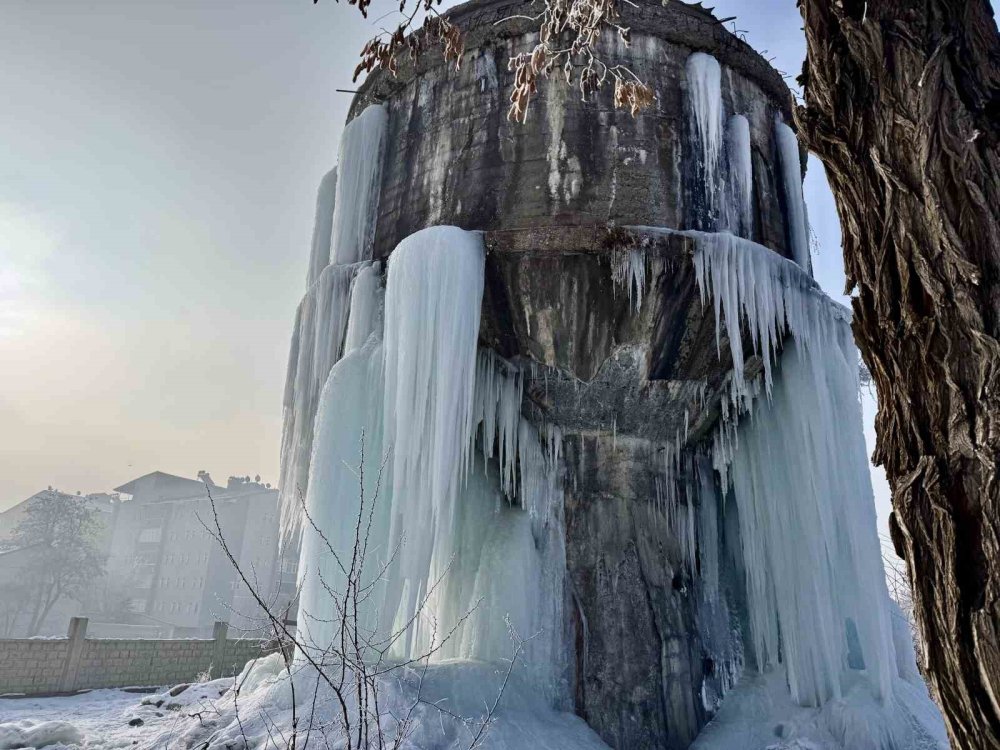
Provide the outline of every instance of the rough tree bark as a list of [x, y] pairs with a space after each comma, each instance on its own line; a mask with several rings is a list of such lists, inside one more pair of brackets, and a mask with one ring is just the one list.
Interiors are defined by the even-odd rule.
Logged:
[[917, 620], [925, 646], [921, 661], [956, 748], [1000, 748], [1000, 498], [997, 491], [1000, 444], [1000, 44], [989, 0], [799, 0], [809, 49], [802, 77], [806, 104], [795, 115], [805, 143], [823, 160], [841, 219], [848, 287], [856, 287], [854, 329], [863, 357], [873, 375], [879, 398], [875, 460], [886, 468], [893, 495], [893, 540], [908, 566]]

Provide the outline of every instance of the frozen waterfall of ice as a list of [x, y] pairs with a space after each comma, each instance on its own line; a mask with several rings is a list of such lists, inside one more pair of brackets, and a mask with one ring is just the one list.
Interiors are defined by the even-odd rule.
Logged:
[[337, 174], [336, 203], [333, 215], [331, 251], [333, 264], [353, 263], [370, 257], [381, 184], [388, 116], [387, 110], [381, 105], [370, 105], [345, 127], [341, 140]]
[[328, 587], [343, 595], [344, 589], [343, 559], [350, 559], [355, 535], [355, 521], [361, 512], [366, 518], [371, 512], [371, 537], [374, 542], [366, 556], [360, 576], [364, 584], [374, 587], [374, 593], [362, 601], [361, 611], [356, 614], [359, 630], [373, 641], [378, 632], [376, 597], [379, 566], [387, 557], [385, 543], [390, 505], [384, 485], [376, 492], [382, 460], [381, 417], [381, 383], [382, 349], [378, 337], [372, 336], [363, 346], [348, 353], [333, 368], [323, 390], [317, 413], [316, 430], [302, 530], [299, 572], [299, 611], [297, 617], [297, 637], [318, 661], [339, 635], [339, 622]]
[[753, 420], [743, 420], [738, 430], [738, 443], [729, 468], [733, 497], [738, 504], [753, 639], [759, 667], [784, 665], [793, 698], [804, 705], [818, 706], [841, 695], [841, 673], [848, 660], [848, 629], [856, 631], [865, 668], [877, 696], [883, 700], [891, 693], [892, 679], [899, 676], [892, 637], [888, 595], [882, 570], [874, 505], [862, 433], [860, 404], [856, 388], [858, 362], [848, 326], [843, 327], [843, 340], [816, 344], [824, 350], [811, 351], [808, 343], [786, 340], [778, 376], [770, 397], [758, 403]]
[[[431, 652], [434, 660], [453, 658], [500, 662], [514, 650], [508, 627], [529, 641], [521, 674], [554, 700], [563, 691], [562, 582], [565, 567], [561, 523], [561, 497], [555, 475], [555, 440], [541, 435], [520, 416], [521, 382], [518, 373], [492, 353], [477, 351], [485, 255], [481, 236], [452, 227], [434, 227], [404, 238], [389, 258], [382, 331], [377, 324], [361, 348], [348, 349], [329, 374], [318, 413], [303, 537], [299, 625], [305, 642], [319, 653], [337, 638], [339, 627], [330, 594], [343, 584], [344, 575], [331, 550], [350, 550], [359, 512], [371, 521], [365, 578], [372, 588], [358, 616], [358, 625], [394, 659], [412, 659]], [[377, 306], [378, 288], [359, 273], [352, 296], [350, 318], [379, 320], [365, 311]], [[361, 435], [365, 438], [364, 488], [360, 487]], [[376, 498], [376, 477], [385, 462]]]
[[314, 419], [322, 388], [333, 365], [340, 356], [347, 327], [352, 280], [359, 270], [371, 263], [327, 266], [306, 293], [297, 310], [290, 351], [283, 403], [284, 418], [282, 438], [280, 472], [282, 527], [286, 534], [298, 526], [301, 504], [307, 490], [309, 463], [312, 448]]
[[807, 272], [811, 272], [808, 225], [802, 187], [802, 176], [799, 145], [798, 140], [793, 130], [778, 117], [775, 122], [775, 133], [783, 194], [785, 199], [786, 221], [788, 226], [789, 240], [794, 260]]
[[313, 285], [323, 270], [329, 265], [333, 219], [336, 196], [337, 170], [335, 166], [322, 178], [317, 193], [316, 209], [307, 280], [307, 289]]
[[[744, 324], [764, 362], [765, 393], [738, 406], [730, 422], [720, 426], [713, 459], [729, 492], [726, 503], [736, 502], [753, 653], [760, 671], [782, 671], [793, 703], [822, 708], [822, 722], [839, 747], [887, 750], [940, 746], [941, 720], [914, 668], [912, 646], [894, 625], [881, 559], [859, 399], [858, 361], [846, 310], [827, 298], [803, 269], [766, 248], [732, 236], [688, 233], [696, 238], [695, 270], [702, 292], [711, 296], [729, 335], [736, 382], [745, 357], [740, 329]], [[740, 411], [751, 411], [754, 418], [735, 421]], [[733, 393], [749, 394], [745, 383]], [[748, 690], [760, 689], [750, 678]]]
[[773, 366], [786, 328], [794, 339], [821, 342], [837, 340], [837, 332], [850, 318], [850, 312], [828, 298], [801, 267], [763, 246], [727, 233], [684, 232], [695, 239], [698, 249], [694, 256], [696, 277], [704, 303], [710, 298], [714, 307], [717, 343], [724, 325], [727, 331], [732, 362], [732, 400], [739, 409], [748, 410], [754, 394], [752, 385], [744, 377], [745, 355], [739, 329], [744, 320], [749, 329], [754, 353], [760, 355], [763, 361], [765, 390], [770, 391], [773, 381]]
[[[348, 319], [355, 275], [362, 274], [358, 283], [367, 290], [377, 272], [369, 262], [377, 211], [388, 114], [381, 105], [371, 105], [346, 126], [340, 142], [339, 165], [324, 176], [319, 187], [305, 296], [297, 309], [289, 357], [283, 402], [283, 424], [280, 467], [281, 517], [282, 536], [286, 539], [300, 527], [302, 504], [307, 493], [315, 414], [324, 382], [340, 356], [363, 343], [374, 307], [359, 308], [352, 324]], [[360, 299], [371, 299], [366, 293]]]
[[686, 65], [688, 100], [694, 133], [698, 139], [700, 150], [698, 162], [700, 178], [698, 182], [703, 186], [707, 225], [698, 227], [702, 229], [715, 229], [718, 218], [718, 203], [722, 185], [723, 111], [721, 88], [721, 68], [715, 57], [703, 52], [695, 52], [688, 57]]
[[369, 337], [380, 325], [379, 317], [383, 302], [380, 290], [380, 279], [381, 263], [362, 266], [352, 282], [350, 301], [350, 311], [343, 349], [345, 355], [363, 346]]
[[[478, 333], [483, 286], [484, 250], [481, 237], [449, 226], [424, 230], [404, 239], [390, 257], [385, 306], [384, 435], [392, 447], [392, 496], [406, 499], [392, 517], [391, 544], [400, 546], [397, 564], [390, 570], [383, 620], [401, 625], [431, 596], [430, 608], [435, 610], [444, 598], [433, 584], [447, 576], [453, 553], [462, 541], [456, 531], [464, 508], [457, 499], [471, 462]], [[429, 649], [435, 624], [418, 621], [406, 634], [406, 651], [416, 653]], [[453, 624], [462, 613], [448, 613], [447, 621]]]
[[728, 177], [724, 228], [741, 237], [751, 239], [753, 228], [753, 213], [752, 198], [753, 180], [750, 127], [747, 118], [738, 114], [729, 118], [726, 131], [727, 173]]
[[692, 135], [697, 142], [694, 181], [701, 193], [701, 200], [696, 202], [690, 222], [695, 229], [709, 231], [723, 230], [750, 239], [753, 231], [753, 207], [752, 202], [753, 178], [750, 123], [744, 115], [734, 114], [724, 123], [724, 109], [721, 82], [721, 66], [714, 57], [702, 52], [694, 52], [687, 60], [687, 103], [690, 113]]

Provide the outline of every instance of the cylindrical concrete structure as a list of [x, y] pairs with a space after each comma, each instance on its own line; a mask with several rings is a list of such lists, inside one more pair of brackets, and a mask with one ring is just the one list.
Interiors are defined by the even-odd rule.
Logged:
[[351, 117], [373, 102], [385, 103], [390, 117], [376, 237], [376, 257], [386, 256], [400, 239], [428, 225], [453, 224], [466, 229], [517, 229], [586, 224], [650, 225], [683, 229], [708, 229], [699, 223], [701, 179], [694, 179], [700, 146], [692, 135], [686, 62], [694, 51], [711, 53], [722, 65], [721, 90], [725, 113], [743, 115], [749, 121], [753, 171], [753, 239], [788, 256], [774, 132], [775, 117], [790, 121], [791, 95], [780, 75], [746, 44], [729, 32], [707, 11], [680, 2], [620, 4], [623, 25], [631, 28], [631, 44], [626, 49], [615, 34], [606, 30], [597, 47], [603, 61], [627, 66], [655, 90], [656, 104], [636, 117], [612, 107], [612, 82], [587, 101], [559, 75], [542, 81], [523, 124], [506, 120], [514, 76], [507, 61], [537, 44], [537, 23], [513, 17], [524, 12], [524, 3], [517, 0], [470, 2], [449, 11], [448, 16], [465, 34], [465, 51], [458, 69], [431, 48], [414, 63], [405, 58], [396, 77], [377, 71], [363, 83], [351, 109]]
[[[632, 29], [629, 48], [606, 32], [598, 46], [604, 61], [627, 66], [655, 90], [656, 104], [636, 117], [613, 107], [611, 82], [588, 101], [560, 78], [543, 81], [523, 124], [506, 120], [514, 77], [508, 59], [535, 47], [538, 22], [512, 18], [527, 7], [519, 0], [466, 3], [447, 14], [464, 31], [465, 51], [458, 69], [432, 49], [413, 62], [403, 59], [397, 76], [376, 72], [363, 83], [349, 114], [353, 119], [372, 103], [386, 106], [388, 122], [373, 254], [385, 259], [402, 239], [429, 226], [447, 224], [486, 232], [486, 278], [480, 343], [520, 366], [525, 379], [524, 417], [560, 429], [563, 436], [566, 564], [565, 638], [574, 670], [570, 686], [575, 710], [613, 747], [685, 749], [712, 714], [706, 696], [742, 658], [739, 631], [742, 579], [724, 561], [720, 622], [707, 624], [679, 547], [658, 510], [667, 447], [704, 441], [715, 425], [732, 366], [725, 344], [718, 349], [712, 311], [701, 304], [691, 261], [695, 239], [681, 234], [646, 234], [640, 273], [645, 289], [642, 301], [632, 301], [620, 274], [637, 235], [615, 227], [649, 226], [680, 230], [733, 229], [789, 258], [793, 256], [774, 123], [791, 119], [792, 96], [778, 72], [706, 11], [677, 1], [621, 3], [622, 23]], [[697, 52], [709, 53], [715, 99], [721, 162], [708, 158], [692, 112], [695, 83], [688, 60]], [[705, 185], [717, 184], [716, 202], [729, 199], [727, 174], [750, 175], [749, 218], [725, 227]], [[743, 115], [731, 132], [729, 117]]]

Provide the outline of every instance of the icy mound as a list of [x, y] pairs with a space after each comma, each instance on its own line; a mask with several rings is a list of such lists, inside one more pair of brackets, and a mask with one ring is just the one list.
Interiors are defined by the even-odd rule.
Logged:
[[[690, 750], [940, 750], [949, 746], [939, 717], [922, 684], [897, 684], [898, 696], [885, 703], [880, 703], [865, 680], [858, 676], [846, 686], [843, 698], [827, 703], [821, 709], [804, 707], [792, 701], [782, 674], [776, 672], [764, 675], [751, 673], [729, 694], [713, 721], [705, 727]], [[925, 706], [927, 711], [914, 710], [914, 706]]]
[[76, 745], [83, 742], [83, 737], [79, 730], [72, 724], [62, 721], [47, 721], [37, 722], [29, 720], [24, 720], [6, 723], [0, 723], [0, 750], [13, 750], [21, 748], [50, 748], [54, 746]]
[[[345, 692], [343, 705], [329, 685], [310, 667], [293, 667], [291, 679], [277, 654], [248, 666], [239, 677], [195, 686], [174, 698], [176, 712], [166, 721], [150, 722], [148, 734], [137, 747], [152, 750], [166, 747], [220, 750], [236, 747], [250, 750], [289, 746], [294, 734], [296, 747], [351, 748], [393, 747], [402, 750], [465, 750], [471, 746], [501, 750], [531, 748], [535, 750], [597, 750], [607, 748], [580, 718], [555, 710], [513, 671], [508, 678], [506, 665], [461, 660], [394, 668], [376, 682], [378, 712], [359, 722], [356, 696]], [[350, 744], [344, 732], [345, 718], [351, 734]]]

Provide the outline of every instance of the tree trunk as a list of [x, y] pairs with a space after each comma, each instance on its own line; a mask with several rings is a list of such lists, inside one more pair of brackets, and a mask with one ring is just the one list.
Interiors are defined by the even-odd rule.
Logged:
[[840, 214], [848, 288], [856, 288], [854, 330], [862, 355], [874, 378], [879, 398], [875, 461], [885, 467], [893, 493], [892, 539], [907, 563], [916, 617], [925, 646], [921, 661], [956, 748], [999, 748], [1000, 740], [1000, 510], [997, 469], [1000, 456], [1000, 116], [1000, 40], [988, 0], [799, 0], [807, 39], [807, 61], [801, 78], [806, 104], [795, 113], [802, 138], [823, 161]]

